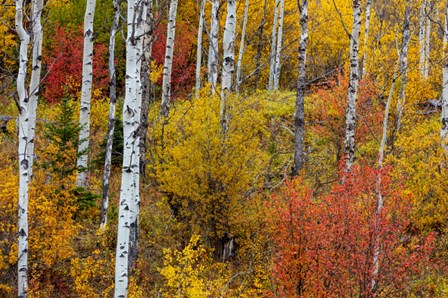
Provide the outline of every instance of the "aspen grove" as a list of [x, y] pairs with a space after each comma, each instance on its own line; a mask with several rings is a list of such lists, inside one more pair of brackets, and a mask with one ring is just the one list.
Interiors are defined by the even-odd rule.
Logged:
[[448, 297], [448, 78], [448, 0], [12, 0], [2, 0], [0, 10], [0, 297], [372, 297]]

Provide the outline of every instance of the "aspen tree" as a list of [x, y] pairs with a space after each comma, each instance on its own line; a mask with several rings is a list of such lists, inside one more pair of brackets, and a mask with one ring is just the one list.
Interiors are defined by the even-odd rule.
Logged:
[[[19, 124], [19, 140], [18, 148], [19, 170], [18, 227], [18, 297], [28, 297], [28, 212], [29, 184], [33, 173], [32, 169], [33, 165], [36, 113], [40, 83], [42, 54], [42, 32], [41, 17], [43, 6], [43, 0], [35, 0], [31, 2], [31, 39], [29, 34], [24, 27], [24, 0], [16, 0], [15, 28], [20, 40], [19, 57], [19, 65], [17, 79], [17, 97], [16, 99], [19, 110], [18, 122]], [[28, 49], [30, 45], [31, 40], [31, 50], [32, 60], [31, 77], [29, 83], [29, 91], [26, 87], [28, 59]]]
[[121, 188], [120, 193], [118, 227], [117, 240], [115, 274], [115, 297], [127, 297], [128, 290], [130, 243], [130, 238], [131, 230], [136, 223], [138, 214], [139, 202], [139, 161], [139, 135], [141, 104], [142, 95], [141, 90], [141, 73], [142, 41], [144, 24], [146, 19], [146, 1], [129, 0], [127, 10], [127, 30], [126, 53], [126, 87], [125, 100], [123, 108], [123, 132], [124, 146]]
[[167, 35], [165, 57], [163, 71], [162, 96], [161, 110], [161, 114], [165, 117], [167, 117], [169, 113], [171, 97], [171, 79], [174, 47], [175, 39], [176, 18], [177, 14], [178, 0], [171, 0], [168, 18]]
[[220, 0], [212, 0], [211, 17], [211, 23], [209, 36], [210, 40], [210, 43], [208, 57], [208, 67], [207, 71], [208, 75], [208, 82], [211, 83], [211, 91], [213, 95], [216, 91], [216, 87], [218, 76], [218, 62], [219, 58], [218, 54], [219, 52], [218, 48], [219, 20], [219, 15]]
[[198, 29], [197, 46], [197, 50], [196, 71], [196, 83], [195, 87], [196, 91], [196, 96], [198, 96], [200, 88], [201, 88], [201, 75], [202, 53], [202, 45], [203, 31], [203, 27], [205, 22], [204, 20], [204, 16], [205, 4], [206, 0], [202, 0], [201, 2], [200, 9], [200, 13]]
[[346, 171], [350, 171], [351, 167], [355, 160], [355, 137], [356, 115], [356, 106], [359, 77], [359, 42], [361, 23], [361, 0], [353, 0], [353, 21], [352, 32], [350, 35], [350, 76], [348, 92], [348, 99], [346, 113], [346, 126], [344, 148], [344, 153], [346, 160]]
[[400, 131], [401, 127], [401, 124], [406, 96], [407, 77], [408, 59], [408, 54], [410, 38], [410, 0], [407, 0], [406, 3], [405, 13], [403, 27], [402, 40], [402, 44], [400, 56], [400, 64], [401, 82], [397, 104], [397, 131]]
[[276, 47], [277, 45], [275, 60], [274, 76], [273, 89], [277, 91], [279, 87], [279, 83], [281, 66], [281, 58], [283, 35], [284, 14], [285, 6], [285, 0], [280, 0], [280, 12], [278, 30], [277, 38], [277, 42]]
[[85, 187], [86, 185], [88, 161], [89, 139], [90, 131], [90, 115], [91, 95], [93, 72], [93, 25], [96, 0], [87, 0], [84, 22], [84, 41], [83, 56], [82, 79], [81, 101], [80, 110], [80, 126], [81, 128], [79, 136], [78, 157], [77, 164], [78, 170], [77, 185], [80, 186]]
[[105, 155], [105, 160], [103, 180], [103, 186], [102, 201], [100, 223], [100, 230], [105, 230], [107, 223], [107, 216], [109, 200], [109, 183], [111, 167], [113, 139], [116, 118], [115, 120], [116, 101], [117, 97], [116, 92], [116, 80], [115, 57], [115, 38], [119, 28], [120, 8], [118, 0], [113, 0], [114, 10], [114, 17], [109, 40], [109, 60], [108, 58], [110, 101], [107, 137]]
[[425, 78], [426, 69], [425, 71], [426, 63], [426, 46], [425, 42], [426, 30], [426, 10], [427, 4], [426, 0], [423, 0], [421, 6], [419, 20], [419, 61], [420, 75]]
[[244, 10], [243, 26], [242, 29], [240, 45], [238, 59], [237, 63], [236, 80], [236, 85], [235, 89], [236, 93], [239, 93], [239, 87], [241, 83], [241, 74], [242, 60], [245, 48], [245, 38], [247, 25], [248, 17], [249, 0], [246, 0]]
[[296, 98], [296, 103], [294, 119], [295, 132], [294, 137], [294, 159], [292, 171], [292, 177], [297, 176], [299, 171], [303, 168], [304, 162], [303, 158], [304, 156], [304, 103], [306, 84], [306, 60], [308, 36], [308, 0], [298, 1], [300, 13], [300, 36], [298, 60], [298, 82]]
[[255, 90], [259, 89], [258, 88], [260, 76], [260, 69], [261, 63], [260, 63], [262, 51], [263, 49], [263, 34], [264, 28], [266, 21], [267, 4], [267, 0], [264, 0], [263, 12], [263, 16], [260, 24], [257, 36], [258, 36], [258, 42], [256, 56], [256, 69], [255, 86]]
[[364, 39], [364, 52], [362, 62], [362, 69], [361, 73], [364, 77], [367, 73], [367, 68], [368, 48], [368, 43], [370, 26], [371, 12], [371, 6], [372, 0], [367, 0], [366, 4], [365, 17]]
[[223, 132], [226, 132], [228, 128], [228, 124], [227, 105], [226, 100], [227, 94], [232, 91], [232, 78], [234, 71], [234, 44], [235, 38], [236, 16], [236, 0], [227, 0], [227, 13], [224, 32], [223, 37], [223, 53], [222, 76], [222, 88], [221, 97], [220, 116]]
[[447, 45], [448, 41], [448, 0], [447, 0], [445, 6], [446, 4], [445, 11], [445, 18], [443, 44], [443, 53], [442, 78], [442, 106], [441, 125], [442, 123], [440, 134], [442, 147], [448, 155], [448, 49]]
[[270, 68], [269, 75], [268, 90], [272, 92], [274, 82], [275, 68], [275, 63], [277, 36], [277, 30], [278, 12], [278, 8], [281, 0], [276, 0], [275, 4], [273, 24], [271, 36], [271, 44], [269, 62], [270, 60]]

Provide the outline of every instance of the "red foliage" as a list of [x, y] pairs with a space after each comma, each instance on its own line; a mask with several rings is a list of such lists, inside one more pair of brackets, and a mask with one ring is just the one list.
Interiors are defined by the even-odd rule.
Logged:
[[[277, 294], [281, 297], [371, 297], [375, 294], [388, 297], [395, 296], [409, 296], [411, 280], [422, 276], [422, 272], [431, 267], [431, 253], [434, 242], [434, 234], [422, 239], [407, 232], [410, 207], [410, 198], [403, 195], [398, 188], [393, 188], [387, 171], [380, 172], [368, 166], [354, 166], [350, 175], [344, 177], [343, 182], [333, 187], [331, 194], [319, 199], [313, 198], [311, 192], [299, 179], [290, 183], [278, 194], [273, 196], [272, 211], [272, 222], [275, 229], [274, 237], [276, 248], [273, 275], [277, 282]], [[377, 277], [377, 286], [372, 290], [374, 246], [379, 242], [379, 273]], [[384, 207], [378, 216], [377, 211], [377, 176], [381, 174], [382, 184], [381, 191], [384, 201]]]
[[[83, 43], [83, 31], [81, 27], [77, 29], [70, 29], [56, 26], [53, 36], [49, 36], [49, 46], [45, 49], [44, 60], [44, 64], [49, 72], [43, 82], [43, 96], [50, 102], [57, 102], [64, 96], [68, 95], [76, 98], [81, 89], [82, 71]], [[93, 66], [93, 89], [99, 89], [105, 92], [108, 87], [107, 47], [102, 44], [95, 43], [94, 47]]]
[[[176, 33], [174, 51], [171, 84], [172, 84], [171, 93], [174, 97], [181, 96], [185, 96], [192, 91], [195, 81], [195, 50], [195, 36], [186, 23], [179, 20], [176, 25]], [[167, 28], [166, 24], [159, 24], [155, 31], [156, 40], [153, 45], [152, 56], [155, 62], [159, 66], [163, 66], [165, 57]], [[157, 85], [162, 86], [162, 74], [158, 80]]]

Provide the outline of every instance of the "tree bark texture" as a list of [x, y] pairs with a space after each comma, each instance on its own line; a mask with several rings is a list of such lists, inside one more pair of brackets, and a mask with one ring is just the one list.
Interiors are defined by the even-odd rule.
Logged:
[[236, 78], [236, 82], [235, 89], [236, 93], [239, 93], [239, 87], [241, 83], [241, 76], [242, 60], [245, 49], [245, 38], [247, 25], [248, 17], [249, 0], [246, 0], [244, 10], [243, 26], [242, 29], [240, 45], [238, 58], [237, 65]]
[[277, 39], [277, 28], [278, 14], [278, 10], [280, 3], [281, 0], [276, 0], [275, 4], [274, 13], [273, 24], [271, 38], [271, 44], [269, 62], [270, 60], [270, 68], [269, 75], [268, 90], [272, 92], [274, 82], [275, 66], [276, 47]]
[[203, 36], [204, 16], [205, 4], [206, 0], [202, 0], [200, 6], [200, 13], [198, 29], [197, 46], [196, 70], [196, 83], [195, 87], [196, 91], [196, 96], [198, 96], [200, 88], [201, 88], [201, 76], [202, 54], [202, 42]]
[[440, 133], [441, 139], [441, 145], [447, 155], [448, 153], [448, 45], [447, 47], [448, 39], [448, 0], [447, 0], [445, 10], [445, 21], [444, 30], [443, 47], [444, 57], [442, 69], [442, 108], [441, 123], [442, 125]]
[[141, 76], [140, 72], [142, 52], [142, 34], [146, 17], [145, 2], [134, 0], [128, 1], [127, 16], [126, 66], [126, 84], [125, 101], [123, 107], [123, 134], [124, 144], [121, 189], [120, 193], [118, 226], [116, 256], [115, 279], [115, 297], [127, 297], [128, 289], [130, 244], [130, 236], [132, 227], [135, 226], [137, 220], [139, 203], [139, 136], [138, 132], [140, 125], [141, 99]]
[[107, 224], [107, 217], [109, 201], [109, 189], [113, 142], [113, 137], [115, 128], [116, 116], [115, 118], [116, 108], [116, 101], [117, 97], [116, 92], [116, 80], [115, 57], [115, 38], [119, 29], [120, 9], [118, 0], [113, 0], [114, 10], [114, 17], [109, 40], [109, 57], [108, 61], [109, 79], [109, 90], [110, 102], [108, 122], [108, 128], [106, 145], [105, 156], [105, 160], [103, 180], [103, 186], [102, 201], [100, 223], [100, 229], [104, 231]]
[[277, 91], [279, 87], [279, 83], [281, 68], [281, 56], [283, 41], [283, 34], [284, 16], [285, 4], [285, 0], [280, 0], [280, 10], [279, 21], [277, 38], [277, 42], [276, 46], [277, 46], [275, 59], [274, 78], [274, 84], [273, 88], [276, 92]]
[[216, 87], [218, 76], [218, 64], [219, 58], [218, 54], [219, 54], [218, 46], [219, 26], [219, 14], [220, 0], [212, 0], [211, 19], [211, 24], [209, 36], [210, 40], [209, 52], [208, 57], [208, 82], [211, 83], [211, 91], [213, 95], [216, 91]]
[[222, 77], [222, 84], [221, 100], [220, 113], [221, 125], [225, 133], [228, 128], [228, 124], [227, 105], [226, 101], [227, 94], [232, 91], [232, 85], [234, 69], [234, 46], [235, 38], [236, 16], [236, 0], [227, 0], [227, 13], [225, 27], [223, 37], [223, 54]]
[[348, 91], [348, 97], [346, 113], [346, 125], [344, 149], [344, 153], [346, 161], [346, 171], [350, 171], [351, 167], [355, 160], [355, 138], [356, 116], [356, 107], [359, 78], [359, 43], [361, 23], [361, 0], [353, 0], [353, 23], [352, 32], [350, 36], [350, 77]]
[[304, 123], [304, 104], [306, 84], [306, 60], [308, 36], [308, 0], [303, 0], [299, 7], [300, 11], [300, 36], [298, 60], [298, 82], [296, 98], [296, 103], [294, 119], [295, 132], [294, 137], [294, 158], [292, 172], [292, 177], [297, 176], [299, 171], [303, 168], [304, 162], [304, 136], [305, 130]]
[[88, 0], [87, 2], [84, 20], [84, 40], [83, 57], [82, 80], [81, 100], [80, 111], [80, 124], [81, 128], [79, 136], [78, 156], [77, 165], [78, 169], [77, 186], [86, 187], [87, 178], [88, 158], [90, 126], [90, 115], [91, 95], [93, 72], [93, 25], [96, 0]]
[[364, 39], [364, 52], [362, 62], [362, 69], [361, 73], [364, 77], [367, 73], [367, 69], [368, 49], [368, 43], [370, 26], [371, 12], [371, 6], [372, 0], [367, 0], [366, 4], [365, 17]]
[[176, 19], [178, 3], [178, 0], [171, 0], [169, 12], [167, 31], [167, 35], [165, 56], [163, 72], [162, 94], [161, 113], [164, 117], [167, 117], [169, 113], [171, 97], [171, 79], [173, 58], [175, 38]]

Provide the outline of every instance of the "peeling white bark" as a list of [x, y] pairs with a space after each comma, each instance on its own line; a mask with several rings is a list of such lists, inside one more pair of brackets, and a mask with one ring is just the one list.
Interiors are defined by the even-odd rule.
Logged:
[[139, 199], [139, 136], [138, 132], [140, 125], [141, 99], [141, 76], [140, 72], [142, 51], [142, 36], [146, 14], [145, 8], [146, 2], [135, 0], [128, 1], [127, 16], [126, 66], [126, 86], [125, 101], [123, 107], [123, 134], [124, 144], [122, 176], [120, 195], [118, 227], [116, 256], [115, 279], [115, 297], [127, 297], [128, 293], [129, 264], [130, 244], [130, 230], [136, 224], [138, 215]]
[[355, 160], [355, 138], [356, 116], [356, 110], [357, 94], [359, 79], [359, 43], [361, 23], [361, 0], [353, 0], [353, 23], [352, 32], [350, 36], [350, 79], [348, 91], [348, 99], [346, 113], [346, 125], [344, 149], [344, 153], [346, 161], [346, 171], [350, 171], [351, 167]]
[[113, 0], [114, 8], [114, 18], [110, 34], [109, 45], [109, 58], [108, 62], [109, 74], [110, 102], [107, 139], [105, 154], [105, 163], [104, 168], [103, 183], [102, 204], [100, 222], [100, 229], [104, 231], [107, 224], [107, 216], [109, 200], [109, 183], [111, 167], [113, 138], [115, 128], [116, 94], [116, 80], [115, 57], [115, 38], [119, 29], [120, 9], [118, 0]]
[[361, 73], [364, 77], [367, 73], [367, 69], [368, 49], [368, 43], [370, 26], [371, 12], [371, 6], [372, 0], [367, 0], [366, 5], [365, 18], [364, 39], [364, 52], [362, 62], [362, 69]]
[[281, 56], [283, 41], [282, 39], [283, 33], [284, 16], [285, 0], [281, 0], [280, 7], [280, 12], [278, 29], [277, 40], [277, 46], [275, 59], [274, 78], [274, 84], [273, 88], [276, 92], [277, 91], [279, 87], [279, 83], [281, 67]]
[[19, 66], [17, 78], [17, 98], [19, 109], [18, 125], [19, 129], [18, 153], [19, 167], [18, 222], [18, 297], [28, 297], [28, 198], [29, 184], [32, 177], [32, 173], [36, 116], [41, 71], [42, 51], [42, 34], [41, 17], [43, 6], [43, 0], [35, 0], [31, 2], [32, 9], [31, 18], [31, 25], [32, 29], [31, 40], [32, 66], [29, 90], [26, 89], [26, 84], [28, 57], [28, 48], [30, 44], [30, 36], [24, 28], [24, 0], [16, 0], [15, 28], [20, 40], [19, 59]]
[[269, 74], [268, 91], [272, 91], [273, 87], [275, 70], [275, 56], [276, 52], [277, 34], [278, 9], [280, 2], [280, 0], [276, 0], [275, 4], [273, 24], [271, 38], [271, 44], [269, 62], [270, 60], [270, 70]]
[[81, 128], [79, 136], [78, 156], [77, 165], [78, 169], [77, 186], [86, 187], [87, 178], [88, 156], [90, 128], [90, 107], [93, 72], [93, 25], [96, 0], [88, 0], [87, 2], [84, 20], [84, 39], [83, 58], [82, 83], [80, 113], [80, 124]]
[[448, 40], [448, 1], [446, 1], [445, 12], [444, 38], [443, 41], [443, 49], [444, 57], [442, 69], [442, 106], [441, 123], [442, 125], [440, 133], [441, 139], [441, 145], [447, 155], [448, 153], [448, 44], [447, 46]]
[[419, 61], [420, 75], [425, 78], [426, 55], [426, 51], [425, 40], [426, 30], [425, 26], [426, 22], [426, 7], [427, 5], [426, 0], [423, 0], [420, 11], [419, 22], [419, 58], [420, 56]]
[[292, 177], [297, 176], [299, 171], [303, 168], [304, 162], [304, 136], [305, 130], [304, 123], [304, 104], [306, 84], [306, 60], [308, 36], [308, 0], [299, 1], [300, 17], [300, 32], [301, 32], [299, 45], [298, 64], [298, 81], [295, 112], [294, 119], [295, 130], [294, 139], [294, 159], [292, 171]]
[[197, 48], [196, 72], [196, 87], [195, 85], [196, 93], [196, 97], [198, 97], [199, 91], [201, 87], [201, 76], [202, 54], [202, 44], [203, 34], [204, 18], [205, 4], [206, 0], [202, 0], [201, 2], [200, 11], [199, 23], [198, 27]]
[[239, 87], [241, 83], [241, 76], [242, 60], [245, 49], [245, 38], [247, 25], [248, 15], [249, 4], [249, 0], [246, 0], [244, 10], [244, 15], [242, 31], [240, 45], [238, 58], [236, 76], [236, 82], [235, 89], [236, 93], [239, 93]]
[[226, 98], [228, 93], [232, 91], [232, 79], [234, 71], [234, 44], [235, 38], [236, 16], [236, 0], [227, 0], [227, 13], [225, 27], [223, 37], [223, 54], [222, 77], [222, 83], [221, 102], [220, 113], [221, 125], [225, 133], [228, 128], [228, 122], [227, 107]]
[[178, 0], [171, 0], [169, 12], [167, 31], [166, 49], [165, 56], [163, 72], [162, 94], [161, 113], [164, 117], [167, 117], [169, 113], [171, 97], [171, 80], [172, 68], [175, 37], [176, 18], [177, 14]]
[[[429, 75], [429, 69], [430, 51], [431, 31], [431, 21], [429, 17], [427, 17], [426, 20], [426, 24], [425, 43], [425, 57], [424, 72], [423, 74], [425, 79], [428, 79]], [[430, 13], [430, 11], [427, 12]]]
[[211, 18], [210, 37], [210, 43], [208, 57], [208, 82], [211, 83], [211, 91], [213, 95], [216, 91], [216, 88], [218, 76], [218, 55], [219, 51], [218, 48], [219, 26], [219, 12], [220, 0], [212, 0]]
[[403, 26], [402, 43], [402, 47], [400, 57], [400, 62], [401, 82], [398, 100], [397, 103], [397, 133], [401, 128], [401, 123], [403, 115], [404, 106], [406, 98], [407, 75], [408, 63], [408, 54], [410, 38], [410, 5], [409, 0], [407, 0], [406, 8], [405, 13], [405, 18]]

